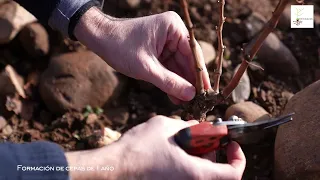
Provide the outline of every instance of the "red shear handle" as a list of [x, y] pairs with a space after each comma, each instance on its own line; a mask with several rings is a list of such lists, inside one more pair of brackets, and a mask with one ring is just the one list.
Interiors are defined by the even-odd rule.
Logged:
[[209, 122], [202, 122], [202, 123], [180, 130], [177, 134], [175, 134], [174, 138], [177, 144], [189, 154], [193, 155], [197, 155], [197, 156], [206, 154], [212, 151], [219, 149], [220, 145], [220, 139], [228, 134], [228, 130], [226, 125], [213, 125]]

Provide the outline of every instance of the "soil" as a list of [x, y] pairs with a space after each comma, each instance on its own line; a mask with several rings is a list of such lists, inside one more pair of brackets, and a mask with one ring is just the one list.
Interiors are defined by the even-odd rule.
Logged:
[[[99, 115], [96, 121], [87, 121], [85, 108], [82, 112], [69, 112], [61, 116], [54, 115], [46, 108], [39, 94], [36, 80], [39, 74], [47, 67], [50, 56], [64, 52], [79, 51], [86, 49], [78, 43], [63, 39], [58, 33], [45, 26], [50, 36], [51, 47], [50, 54], [41, 58], [35, 58], [28, 56], [21, 46], [17, 37], [8, 45], [0, 46], [0, 68], [4, 68], [6, 64], [10, 64], [26, 79], [27, 89], [27, 95], [31, 98], [22, 101], [22, 113], [18, 115], [8, 109], [14, 110], [18, 105], [20, 100], [15, 97], [0, 100], [0, 112], [8, 121], [12, 131], [9, 136], [7, 131], [0, 131], [0, 142], [10, 141], [18, 143], [45, 140], [56, 142], [67, 151], [89, 149], [98, 147], [89, 139], [103, 127], [109, 127], [124, 132], [136, 125], [143, 122], [156, 115], [180, 115], [182, 108], [171, 103], [165, 94], [158, 89], [146, 83], [130, 79], [127, 91], [122, 94], [121, 98], [114, 101], [108, 110], [124, 107], [128, 109], [129, 119], [123, 123], [110, 119], [105, 115]], [[287, 92], [295, 93], [320, 78], [320, 38], [316, 29], [290, 29], [286, 32], [276, 29], [275, 32], [282, 41], [287, 45], [299, 62], [301, 73], [295, 77], [283, 76], [249, 68], [248, 72], [250, 77], [252, 92], [249, 100], [257, 103], [274, 116], [278, 116], [282, 111], [288, 100], [283, 94]], [[225, 14], [227, 18], [224, 31], [224, 43], [227, 47], [229, 55], [226, 59], [231, 59], [231, 66], [224, 66], [221, 85], [222, 90], [231, 79], [233, 70], [241, 61], [241, 49], [243, 44], [249, 41], [246, 30], [240, 28], [237, 32], [238, 36], [234, 36], [234, 21], [241, 22], [254, 11], [259, 13], [269, 19], [278, 1], [274, 0], [227, 0]], [[273, 150], [275, 133], [271, 133], [261, 143], [242, 146], [247, 158], [247, 166], [243, 179], [273, 179]], [[189, 0], [192, 20], [195, 25], [196, 39], [213, 43], [217, 48], [215, 28], [218, 21], [218, 8], [216, 0]], [[106, 0], [105, 12], [116, 17], [138, 17], [172, 10], [183, 16], [177, 0], [172, 1], [142, 0], [139, 8], [131, 10], [121, 8], [112, 0]], [[227, 107], [234, 103], [230, 99], [217, 106], [207, 114], [223, 118]], [[224, 161], [224, 152], [220, 152], [219, 160]], [[210, 76], [213, 77], [213, 67], [208, 67]], [[259, 62], [258, 57], [255, 61]]]

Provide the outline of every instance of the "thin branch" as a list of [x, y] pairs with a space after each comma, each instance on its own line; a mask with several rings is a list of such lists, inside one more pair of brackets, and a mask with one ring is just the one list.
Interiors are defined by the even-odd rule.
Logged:
[[259, 50], [262, 44], [267, 37], [274, 29], [277, 25], [280, 17], [282, 13], [289, 1], [290, 0], [280, 0], [274, 12], [272, 17], [264, 28], [263, 30], [255, 41], [255, 42], [249, 53], [250, 54], [245, 55], [243, 58], [241, 65], [239, 69], [236, 73], [234, 77], [227, 86], [224, 90], [222, 94], [226, 99], [237, 86], [243, 74], [246, 70], [249, 64], [255, 56]]
[[196, 86], [197, 94], [203, 94], [204, 92], [204, 87], [202, 75], [201, 71], [203, 70], [200, 63], [200, 58], [199, 51], [196, 50], [196, 41], [194, 33], [193, 26], [189, 13], [188, 6], [188, 4], [186, 0], [180, 0], [181, 5], [183, 9], [187, 27], [189, 32], [190, 39], [189, 42], [193, 55], [195, 63], [196, 77]]
[[225, 22], [224, 11], [225, 0], [218, 0], [218, 3], [220, 3], [220, 13], [219, 24], [217, 28], [216, 26], [218, 37], [218, 56], [216, 61], [216, 65], [217, 65], [214, 73], [214, 85], [213, 89], [216, 94], [220, 93], [219, 92], [219, 89], [220, 79], [222, 72], [222, 64], [225, 47], [223, 43], [223, 38], [222, 34], [224, 22]]

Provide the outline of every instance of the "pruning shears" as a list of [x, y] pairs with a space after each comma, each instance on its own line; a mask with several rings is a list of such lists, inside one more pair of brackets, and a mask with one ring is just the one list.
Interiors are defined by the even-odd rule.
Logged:
[[189, 154], [198, 156], [206, 154], [212, 151], [220, 149], [226, 146], [231, 140], [239, 142], [245, 136], [258, 131], [262, 131], [267, 129], [281, 125], [290, 121], [292, 121], [292, 117], [294, 113], [289, 114], [273, 119], [248, 123], [240, 118], [233, 116], [228, 121], [223, 121], [220, 119], [210, 122], [204, 122], [181, 130], [176, 134], [174, 136], [176, 143]]

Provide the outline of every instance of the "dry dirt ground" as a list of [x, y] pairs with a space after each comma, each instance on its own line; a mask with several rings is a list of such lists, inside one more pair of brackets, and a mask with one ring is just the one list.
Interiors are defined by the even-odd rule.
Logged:
[[[115, 100], [109, 108], [119, 112], [122, 116], [116, 120], [101, 114], [96, 122], [88, 122], [85, 117], [86, 109], [81, 112], [70, 112], [60, 116], [55, 115], [46, 108], [39, 94], [37, 86], [32, 86], [27, 93], [33, 97], [24, 103], [27, 114], [31, 115], [30, 120], [25, 120], [19, 115], [3, 110], [0, 111], [8, 120], [14, 131], [8, 135], [0, 131], [0, 142], [10, 141], [19, 143], [40, 140], [48, 140], [58, 143], [67, 151], [95, 148], [96, 144], [91, 142], [89, 137], [96, 131], [105, 126], [113, 128], [123, 132], [157, 114], [168, 115], [177, 114], [181, 108], [170, 103], [165, 94], [147, 83], [129, 79], [127, 91], [122, 94], [120, 98]], [[276, 28], [275, 32], [279, 38], [291, 51], [298, 61], [301, 71], [300, 76], [285, 76], [275, 72], [248, 70], [252, 90], [249, 100], [258, 104], [274, 116], [279, 115], [287, 102], [287, 98], [283, 96], [283, 92], [290, 92], [295, 93], [320, 78], [320, 54], [319, 37], [315, 29], [289, 29], [285, 31]], [[227, 0], [226, 13], [227, 20], [224, 31], [224, 41], [228, 49], [228, 54], [225, 58], [231, 60], [231, 65], [224, 67], [222, 78], [222, 88], [227, 84], [232, 76], [233, 68], [240, 62], [242, 44], [248, 42], [250, 36], [248, 30], [241, 25], [253, 12], [257, 12], [268, 19], [276, 5], [277, 0]], [[247, 167], [243, 179], [272, 179], [273, 169], [273, 153], [274, 133], [266, 137], [263, 142], [257, 144], [242, 146], [247, 158]], [[216, 34], [214, 30], [218, 20], [217, 5], [216, 0], [190, 0], [191, 16], [196, 28], [196, 39], [211, 42], [216, 48]], [[26, 79], [33, 73], [42, 71], [48, 66], [49, 57], [34, 60], [26, 55], [14, 39], [9, 45], [1, 46], [1, 58], [5, 60], [0, 63], [0, 68], [4, 68], [5, 64], [10, 64]], [[117, 17], [138, 17], [172, 10], [182, 15], [178, 1], [172, 1], [167, 4], [156, 0], [142, 0], [139, 8], [128, 9], [120, 6], [112, 0], [106, 0], [104, 11]], [[53, 51], [65, 52], [81, 50], [82, 48], [79, 44], [63, 40], [57, 33], [47, 28], [50, 35], [50, 40]], [[218, 106], [208, 114], [223, 118], [226, 109], [234, 102], [230, 99], [224, 103]], [[212, 76], [214, 67], [207, 67]], [[5, 109], [6, 105], [2, 103], [0, 108]], [[223, 161], [223, 151], [219, 160]], [[259, 56], [255, 61], [259, 62]]]

